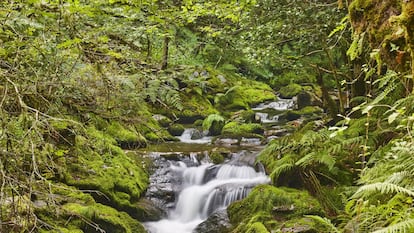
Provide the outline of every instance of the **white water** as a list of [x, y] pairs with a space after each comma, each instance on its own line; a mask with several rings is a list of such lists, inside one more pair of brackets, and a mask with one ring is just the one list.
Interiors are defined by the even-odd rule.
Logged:
[[245, 197], [253, 186], [264, 183], [268, 183], [270, 180], [264, 173], [255, 171], [252, 167], [247, 166], [221, 165], [218, 169], [217, 174], [211, 180], [207, 181], [205, 179], [207, 173], [212, 171], [214, 165], [209, 163], [203, 164], [197, 167], [188, 167], [181, 162], [178, 166], [171, 166], [171, 169], [177, 172], [182, 177], [182, 190], [179, 194], [175, 208], [168, 214], [168, 218], [155, 222], [150, 222], [146, 224], [148, 230], [152, 233], [190, 233], [202, 222], [208, 218], [208, 216], [216, 210], [225, 208], [234, 201], [239, 200]]
[[273, 123], [278, 122], [279, 118], [279, 116], [277, 115], [273, 116], [269, 118], [269, 114], [268, 113], [264, 113], [258, 112], [256, 113], [256, 117], [258, 117], [260, 119], [261, 123]]
[[251, 110], [256, 110], [272, 109], [282, 111], [286, 110], [291, 109], [293, 108], [295, 104], [295, 100], [293, 99], [283, 99], [279, 98], [277, 101], [268, 103], [264, 103], [260, 104]]
[[181, 136], [177, 137], [181, 142], [188, 143], [202, 144], [206, 144], [211, 143], [211, 141], [212, 137], [206, 136], [201, 137], [203, 138], [197, 139], [191, 139], [192, 135], [196, 130], [197, 129], [192, 128], [189, 128], [185, 129]]

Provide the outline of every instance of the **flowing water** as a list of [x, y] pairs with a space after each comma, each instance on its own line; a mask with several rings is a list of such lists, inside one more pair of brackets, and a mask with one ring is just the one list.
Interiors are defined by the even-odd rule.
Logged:
[[217, 165], [207, 162], [197, 162], [196, 166], [188, 166], [183, 162], [179, 162], [170, 166], [170, 170], [174, 172], [179, 178], [181, 186], [175, 206], [168, 214], [167, 218], [160, 221], [146, 223], [147, 229], [152, 233], [190, 233], [199, 224], [208, 218], [209, 215], [218, 210], [226, 208], [230, 204], [235, 201], [244, 198], [255, 185], [269, 182], [270, 181], [263, 171], [256, 171], [253, 167], [240, 163], [243, 159], [243, 155], [230, 161], [226, 164], [221, 165]]
[[[155, 173], [151, 177], [151, 182], [147, 196], [157, 207], [166, 211], [166, 217], [159, 221], [144, 223], [149, 233], [192, 233], [196, 227], [214, 213], [218, 213], [233, 202], [245, 198], [255, 185], [271, 182], [269, 178], [261, 167], [255, 167], [255, 159], [262, 141], [257, 138], [241, 138], [235, 153], [234, 149], [230, 149], [234, 152], [227, 158], [225, 163], [218, 165], [211, 163], [207, 153], [218, 145], [211, 145], [212, 137], [207, 137], [205, 132], [201, 132], [193, 128], [187, 128], [179, 138], [180, 143], [175, 143], [169, 149], [155, 148], [149, 154], [157, 164]], [[252, 109], [256, 112], [256, 117], [262, 124], [266, 124], [278, 122], [280, 113], [294, 107], [294, 100], [279, 99], [277, 102], [263, 103]], [[246, 146], [251, 148], [253, 152], [244, 150]], [[221, 139], [223, 143], [227, 139]], [[227, 146], [233, 144], [227, 142]]]

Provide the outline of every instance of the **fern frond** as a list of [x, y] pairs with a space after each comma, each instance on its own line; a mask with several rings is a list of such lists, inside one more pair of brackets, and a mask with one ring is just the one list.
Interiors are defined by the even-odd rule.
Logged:
[[327, 231], [325, 232], [334, 233], [340, 233], [340, 230], [328, 219], [327, 218], [315, 215], [305, 215], [305, 217], [307, 217], [324, 226], [325, 226]]
[[328, 153], [324, 152], [323, 152], [319, 155], [321, 156], [317, 156], [317, 162], [319, 163], [327, 166], [329, 170], [332, 170], [334, 167], [336, 162], [335, 158]]
[[386, 181], [386, 182], [394, 184], [400, 184], [406, 180], [412, 180], [414, 174], [409, 171], [403, 170], [405, 171], [396, 172], [391, 175]]
[[272, 166], [274, 167], [272, 172], [271, 172], [270, 176], [273, 180], [277, 179], [280, 175], [287, 172], [291, 170], [295, 167], [294, 161], [292, 158], [288, 157], [284, 157], [283, 159], [277, 161], [277, 166]]
[[414, 219], [410, 219], [394, 224], [393, 224], [385, 228], [375, 231], [373, 232], [376, 233], [390, 233], [413, 232], [414, 228]]
[[313, 162], [314, 160], [315, 154], [317, 153], [313, 152], [312, 152], [307, 154], [297, 161], [296, 161], [295, 165], [298, 166], [302, 167], [302, 168], [307, 166]]
[[352, 198], [356, 198], [361, 196], [365, 196], [372, 193], [379, 192], [383, 194], [396, 193], [401, 193], [410, 196], [414, 197], [414, 192], [411, 190], [395, 184], [393, 184], [386, 182], [376, 182], [378, 183], [369, 184], [361, 186], [355, 193]]

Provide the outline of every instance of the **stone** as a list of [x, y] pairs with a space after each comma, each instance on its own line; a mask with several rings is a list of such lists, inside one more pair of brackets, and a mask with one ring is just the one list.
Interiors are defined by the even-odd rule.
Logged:
[[232, 225], [229, 223], [229, 219], [227, 213], [227, 212], [224, 208], [223, 210], [219, 210], [210, 215], [209, 218], [197, 226], [195, 230], [192, 232], [197, 233], [223, 233], [228, 232]]

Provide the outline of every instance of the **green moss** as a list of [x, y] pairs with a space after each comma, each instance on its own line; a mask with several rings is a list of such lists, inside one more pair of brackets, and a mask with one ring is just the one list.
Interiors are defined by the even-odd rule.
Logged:
[[217, 114], [210, 114], [203, 122], [203, 126], [202, 124], [203, 130], [207, 130], [209, 131], [209, 135], [215, 136], [220, 134], [223, 128], [225, 123], [225, 119], [221, 116]]
[[209, 156], [211, 160], [214, 164], [219, 164], [223, 163], [225, 159], [223, 155], [218, 151], [215, 151], [211, 152]]
[[292, 83], [288, 85], [283, 87], [279, 90], [280, 96], [283, 98], [291, 98], [299, 94], [302, 90], [303, 89], [301, 85], [294, 83]]
[[307, 118], [315, 116], [319, 116], [323, 113], [323, 109], [319, 108], [321, 107], [313, 106], [307, 106], [299, 110], [290, 110], [286, 112], [285, 111], [284, 117], [285, 115], [286, 119], [290, 121], [298, 119], [302, 117], [303, 116], [307, 117]]
[[[144, 228], [138, 221], [131, 218], [128, 214], [124, 212], [120, 212], [112, 208], [98, 203], [98, 204], [89, 205], [85, 206], [77, 203], [68, 203], [62, 207], [69, 213], [76, 216], [81, 216], [86, 219], [99, 225], [99, 227], [107, 232], [118, 233], [142, 233], [146, 232]], [[87, 232], [91, 231], [95, 228], [89, 224], [83, 223], [82, 230]]]
[[139, 124], [136, 124], [135, 127], [136, 131], [141, 134], [149, 141], [153, 142], [172, 141], [176, 141], [176, 138], [171, 135], [165, 128], [160, 126], [160, 125], [156, 120], [149, 116], [145, 119], [145, 121]]
[[120, 123], [116, 121], [112, 121], [108, 126], [106, 130], [106, 133], [113, 137], [122, 148], [128, 148], [141, 147], [146, 145], [146, 139], [140, 134], [134, 131], [127, 129]]
[[223, 94], [218, 96], [216, 102], [219, 108], [225, 110], [233, 110], [248, 109], [252, 106], [256, 105], [263, 102], [277, 99], [272, 89], [267, 85], [262, 83], [251, 81], [243, 80], [243, 82], [240, 82], [230, 88]]
[[247, 123], [257, 123], [256, 120], [256, 112], [252, 110], [244, 110], [246, 111], [242, 111], [240, 114], [241, 121]]
[[68, 172], [65, 178], [66, 183], [82, 189], [95, 190], [98, 192], [92, 194], [96, 201], [109, 205], [117, 209], [124, 210], [133, 215], [139, 215], [140, 209], [136, 207], [135, 204], [148, 186], [148, 175], [139, 164], [127, 156], [122, 149], [116, 146], [116, 142], [113, 138], [101, 131], [97, 130], [93, 127], [88, 127], [87, 131], [88, 140], [81, 136], [77, 136], [75, 147], [71, 153], [73, 157], [67, 159], [67, 168]]
[[259, 222], [256, 222], [254, 223], [250, 226], [246, 232], [247, 233], [269, 233], [269, 232], [263, 224]]
[[[323, 215], [324, 213], [317, 200], [312, 197], [305, 191], [282, 187], [276, 187], [269, 185], [259, 185], [253, 189], [249, 195], [245, 199], [235, 202], [229, 206], [227, 210], [229, 215], [230, 222], [237, 227], [238, 230], [232, 232], [245, 232], [249, 229], [254, 229], [253, 225], [258, 229], [265, 230], [274, 228], [279, 224], [273, 219], [277, 219], [280, 221], [288, 221], [295, 218], [300, 218], [304, 215], [313, 214], [318, 214]], [[258, 224], [254, 225], [256, 222], [263, 223], [263, 227]]]
[[240, 135], [240, 136], [248, 134], [259, 134], [259, 135], [263, 134], [264, 130], [262, 126], [262, 125], [255, 123], [245, 123], [233, 122], [229, 122], [224, 126], [222, 130], [222, 134], [229, 135]]
[[283, 232], [304, 232], [311, 233], [326, 232], [327, 228], [319, 228], [317, 224], [315, 222], [308, 218], [304, 217], [300, 218], [294, 218], [284, 222], [282, 226], [280, 226], [280, 231]]
[[183, 133], [185, 129], [183, 125], [181, 124], [175, 124], [171, 125], [168, 129], [169, 133], [174, 136], [179, 136], [183, 134], [181, 133]]
[[202, 126], [204, 121], [205, 120], [200, 119], [196, 120], [193, 124], [195, 126]]

